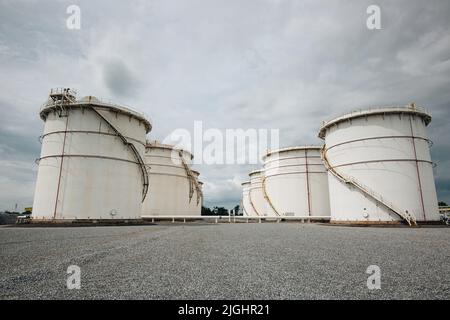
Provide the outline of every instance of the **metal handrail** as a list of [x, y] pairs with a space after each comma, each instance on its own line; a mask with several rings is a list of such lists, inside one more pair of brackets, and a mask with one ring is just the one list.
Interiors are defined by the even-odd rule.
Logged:
[[97, 110], [94, 106], [90, 105], [91, 109], [102, 119], [109, 125], [126, 146], [130, 148], [134, 156], [138, 163], [141, 170], [143, 180], [142, 203], [145, 199], [148, 191], [149, 185], [149, 180], [147, 168], [143, 160], [138, 151], [133, 143], [128, 141], [112, 123]]
[[281, 216], [281, 215], [275, 207], [270, 199], [270, 198], [268, 194], [266, 189], [265, 184], [266, 177], [264, 176], [262, 180], [262, 188], [264, 197], [269, 204], [270, 206], [276, 214], [277, 216]]
[[228, 220], [230, 223], [236, 220], [252, 220], [263, 221], [261, 220], [272, 221], [274, 220], [279, 221], [283, 220], [298, 221], [309, 221], [313, 220], [322, 221], [329, 221], [331, 217], [323, 216], [242, 216], [220, 215], [217, 216], [213, 215], [206, 216], [184, 215], [142, 215], [141, 218], [147, 220], [147, 219], [158, 220], [172, 220], [172, 221], [189, 219], [196, 220], [207, 220], [212, 219], [216, 220], [216, 223], [220, 221], [224, 221]]
[[180, 159], [184, 168], [189, 179], [189, 204], [191, 200], [194, 192], [194, 191], [192, 187], [194, 184], [197, 194], [197, 205], [199, 204], [200, 200], [203, 195], [201, 190], [198, 184], [198, 182], [194, 175], [193, 175], [191, 170], [187, 164], [184, 160], [183, 155], [183, 150], [180, 149], [179, 152]]
[[249, 187], [249, 191], [248, 198], [249, 196], [249, 201], [253, 210], [256, 214], [256, 215], [260, 217], [261, 216], [258, 211], [257, 211], [255, 206], [253, 202], [251, 197], [251, 193], [252, 189], [250, 188]]
[[413, 225], [417, 225], [416, 218], [408, 213], [398, 209], [394, 204], [390, 202], [385, 200], [382, 195], [375, 192], [375, 191], [364, 185], [353, 177], [347, 177], [336, 171], [334, 167], [331, 166], [326, 155], [326, 147], [324, 146], [321, 153], [324, 164], [329, 172], [330, 172], [339, 180], [345, 183], [350, 183], [356, 187], [364, 193], [368, 195], [376, 201], [392, 211], [405, 221], [411, 226]]
[[[98, 101], [82, 101], [78, 100], [70, 103], [68, 104], [75, 105], [94, 104], [99, 106], [110, 107], [115, 107], [119, 109], [121, 109], [130, 113], [135, 114], [141, 116], [141, 117], [150, 120], [149, 116], [145, 113], [141, 111], [137, 111], [137, 110], [125, 105], [109, 102], [96, 97], [94, 98]], [[58, 106], [58, 101], [48, 100], [42, 104], [39, 110], [41, 111], [45, 109], [46, 108], [54, 106]]]
[[384, 111], [382, 110], [391, 111], [396, 111], [400, 112], [405, 111], [415, 111], [425, 113], [431, 116], [431, 114], [427, 108], [420, 107], [416, 106], [407, 105], [402, 107], [398, 106], [394, 106], [390, 107], [389, 106], [381, 107], [372, 107], [361, 109], [351, 110], [353, 111], [343, 113], [329, 120], [326, 120], [322, 121], [322, 127], [323, 127], [332, 122], [333, 122], [338, 119], [344, 117], [352, 117], [358, 115], [364, 115], [365, 113], [369, 113], [372, 111]]

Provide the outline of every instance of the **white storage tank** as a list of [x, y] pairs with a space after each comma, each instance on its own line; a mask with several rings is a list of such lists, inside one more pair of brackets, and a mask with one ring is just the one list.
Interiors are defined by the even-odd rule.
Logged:
[[250, 188], [250, 181], [246, 181], [241, 184], [242, 186], [243, 191], [242, 200], [242, 214], [245, 216], [257, 216], [257, 214], [253, 208], [252, 203], [251, 205], [249, 196]]
[[405, 107], [385, 107], [353, 112], [323, 123], [318, 136], [325, 140], [325, 147], [322, 155], [328, 171], [332, 222], [395, 223], [402, 221], [413, 226], [418, 221], [439, 221], [438, 206], [433, 171], [433, 164], [429, 153], [430, 141], [427, 136], [426, 127], [431, 121], [431, 115], [413, 104]]
[[264, 174], [262, 170], [255, 170], [249, 173], [250, 180], [249, 195], [249, 199], [250, 205], [254, 212], [256, 216], [266, 216], [266, 201], [263, 194], [262, 185], [263, 174]]
[[154, 141], [147, 144], [145, 156], [145, 162], [148, 168], [150, 178], [149, 197], [144, 201], [142, 209], [142, 216], [193, 215], [194, 211], [197, 213], [197, 208], [202, 204], [202, 194], [195, 175], [191, 169], [192, 161], [193, 157], [189, 151], [178, 149], [171, 145], [164, 144]]
[[77, 101], [75, 91], [66, 88], [52, 90], [49, 98], [40, 111], [40, 116], [44, 122], [44, 132], [42, 136], [42, 145], [34, 198], [32, 219], [36, 221], [41, 220], [61, 221], [91, 219], [97, 220], [124, 219], [140, 219], [141, 204], [147, 193], [148, 177], [143, 158], [147, 133], [151, 130], [151, 124], [143, 115], [123, 106], [102, 102], [91, 95]]
[[267, 214], [271, 216], [330, 217], [328, 181], [327, 172], [321, 158], [321, 146], [299, 146], [270, 151], [263, 157], [264, 163], [264, 177], [262, 181], [262, 186], [263, 194], [266, 200], [266, 206]]

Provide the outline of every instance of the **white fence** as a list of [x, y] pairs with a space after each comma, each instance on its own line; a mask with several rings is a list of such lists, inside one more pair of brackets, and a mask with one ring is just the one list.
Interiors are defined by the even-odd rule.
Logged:
[[330, 219], [330, 217], [318, 216], [250, 216], [231, 216], [227, 215], [215, 216], [203, 216], [181, 215], [167, 216], [147, 215], [140, 217], [145, 220], [150, 220], [154, 222], [158, 220], [165, 220], [172, 221], [172, 223], [179, 222], [186, 222], [186, 220], [214, 220], [215, 223], [220, 223], [227, 222], [225, 223], [247, 222], [255, 222], [262, 223], [262, 221], [270, 222], [293, 221], [297, 221], [302, 223], [315, 221], [319, 221], [328, 222]]

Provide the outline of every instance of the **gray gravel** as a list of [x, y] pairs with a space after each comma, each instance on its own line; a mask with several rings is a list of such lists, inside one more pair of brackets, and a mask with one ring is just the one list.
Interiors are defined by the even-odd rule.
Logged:
[[[290, 223], [236, 224], [193, 224], [110, 227], [34, 228], [0, 227], [0, 299], [6, 299], [187, 299], [450, 299], [450, 228], [363, 228]], [[364, 273], [369, 265], [378, 265], [381, 269], [381, 290], [368, 290], [366, 284], [368, 274]], [[74, 264], [81, 268], [81, 290], [66, 289], [67, 267]]]

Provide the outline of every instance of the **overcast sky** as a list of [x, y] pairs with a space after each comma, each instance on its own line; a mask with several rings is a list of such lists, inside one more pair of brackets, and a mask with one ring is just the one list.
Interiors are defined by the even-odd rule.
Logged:
[[[43, 127], [37, 111], [47, 97], [50, 88], [62, 86], [76, 88], [80, 95], [94, 95], [129, 105], [146, 113], [154, 123], [149, 138], [162, 140], [174, 130], [180, 128], [192, 130], [195, 119], [203, 121], [204, 128], [255, 128], [280, 129], [280, 146], [320, 144], [317, 134], [321, 121], [350, 110], [383, 105], [405, 105], [413, 101], [429, 109], [434, 118], [428, 130], [433, 143], [432, 156], [437, 165], [435, 175], [439, 199], [450, 202], [450, 6], [450, 1], [396, 1], [206, 0], [100, 1], [36, 1], [0, 0], [0, 209], [12, 209], [17, 202], [20, 209], [32, 204], [40, 146], [38, 139]], [[257, 166], [241, 165], [202, 165], [197, 167], [205, 184], [205, 204], [231, 207], [240, 202], [241, 192], [240, 183], [248, 179], [247, 172]], [[366, 26], [367, 8], [372, 3], [381, 7], [381, 30], [369, 30]], [[77, 4], [81, 10], [81, 30], [69, 30], [66, 26], [67, 6]]]

